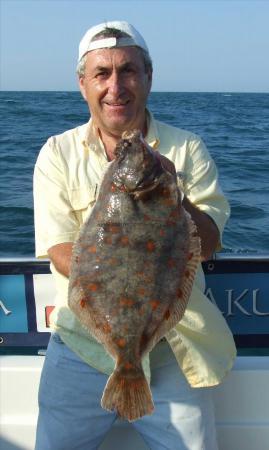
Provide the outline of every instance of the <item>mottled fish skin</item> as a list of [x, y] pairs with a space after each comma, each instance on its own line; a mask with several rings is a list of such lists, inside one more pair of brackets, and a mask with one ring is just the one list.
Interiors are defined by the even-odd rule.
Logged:
[[84, 326], [106, 349], [116, 361], [116, 367], [108, 382], [102, 398], [102, 406], [107, 409], [117, 411], [120, 416], [132, 421], [153, 411], [153, 404], [149, 387], [145, 379], [140, 360], [183, 316], [190, 294], [195, 274], [200, 258], [200, 240], [195, 226], [181, 204], [181, 195], [174, 176], [163, 168], [158, 156], [143, 140], [138, 130], [124, 134], [116, 149], [116, 158], [109, 166], [104, 176], [97, 201], [88, 219], [81, 229], [78, 240], [74, 243], [69, 286], [69, 306]]

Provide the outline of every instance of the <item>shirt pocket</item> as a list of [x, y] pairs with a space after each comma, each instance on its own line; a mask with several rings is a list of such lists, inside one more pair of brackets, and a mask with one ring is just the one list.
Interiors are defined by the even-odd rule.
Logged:
[[91, 186], [81, 187], [77, 189], [72, 189], [69, 194], [70, 196], [70, 202], [74, 213], [76, 217], [80, 224], [82, 224], [92, 209], [96, 201], [97, 195], [98, 186], [97, 185]]

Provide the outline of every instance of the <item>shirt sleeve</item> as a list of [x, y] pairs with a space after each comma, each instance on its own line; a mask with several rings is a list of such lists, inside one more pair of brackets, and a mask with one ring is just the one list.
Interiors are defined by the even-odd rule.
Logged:
[[[230, 215], [230, 207], [228, 202], [223, 193], [218, 181], [218, 172], [215, 164], [202, 140], [197, 137], [191, 141], [189, 148], [188, 157], [186, 163], [185, 171], [186, 179], [184, 185], [184, 193], [195, 206], [210, 216], [218, 227], [221, 237], [226, 223]], [[221, 248], [221, 242], [219, 246]]]
[[47, 252], [50, 247], [57, 244], [67, 242], [73, 242], [80, 227], [73, 210], [69, 199], [65, 173], [66, 170], [62, 161], [55, 137], [51, 137], [42, 148], [39, 155], [35, 166], [33, 183], [34, 201], [35, 234], [36, 252], [36, 257], [43, 258], [48, 256]]

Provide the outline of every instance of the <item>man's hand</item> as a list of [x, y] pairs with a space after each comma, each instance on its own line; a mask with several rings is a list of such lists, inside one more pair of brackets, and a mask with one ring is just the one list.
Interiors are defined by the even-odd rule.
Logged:
[[201, 258], [203, 262], [211, 258], [213, 254], [216, 250], [220, 241], [220, 236], [219, 231], [216, 225], [211, 217], [193, 205], [185, 196], [182, 204], [186, 211], [188, 211], [191, 216], [197, 227], [198, 234], [201, 240]]
[[52, 247], [48, 250], [48, 256], [58, 272], [67, 277], [69, 277], [70, 273], [71, 258], [72, 254], [73, 243], [71, 242], [68, 242], [64, 243], [58, 244]]

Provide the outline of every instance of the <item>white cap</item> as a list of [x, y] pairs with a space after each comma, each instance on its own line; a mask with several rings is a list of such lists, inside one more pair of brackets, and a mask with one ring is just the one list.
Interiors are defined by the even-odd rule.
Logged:
[[[87, 31], [83, 37], [79, 45], [79, 56], [78, 61], [89, 51], [101, 48], [119, 47], [128, 46], [135, 46], [139, 47], [143, 49], [149, 54], [149, 51], [145, 41], [138, 31], [130, 24], [124, 21], [110, 21], [112, 22], [107, 22], [94, 26]], [[107, 28], [114, 28], [120, 31], [127, 33], [130, 37], [125, 37], [117, 38], [113, 37], [109, 38], [103, 38], [96, 40], [92, 39], [99, 33], [105, 30]]]

